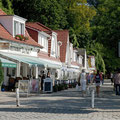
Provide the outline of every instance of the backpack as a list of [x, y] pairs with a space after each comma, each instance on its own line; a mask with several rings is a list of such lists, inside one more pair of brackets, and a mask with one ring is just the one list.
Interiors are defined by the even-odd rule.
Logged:
[[95, 76], [95, 79], [96, 83], [100, 83], [100, 81], [101, 79], [99, 74]]

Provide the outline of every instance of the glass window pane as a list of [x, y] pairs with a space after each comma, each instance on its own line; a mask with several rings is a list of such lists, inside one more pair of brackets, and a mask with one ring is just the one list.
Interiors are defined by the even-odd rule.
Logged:
[[24, 35], [24, 24], [20, 23], [20, 34]]
[[14, 35], [17, 35], [17, 23], [19, 22], [15, 21], [14, 22]]

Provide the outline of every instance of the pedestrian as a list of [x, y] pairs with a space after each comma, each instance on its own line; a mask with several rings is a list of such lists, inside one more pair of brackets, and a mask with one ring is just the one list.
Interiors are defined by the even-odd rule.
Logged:
[[92, 84], [94, 80], [94, 73], [91, 73], [90, 78], [90, 83]]
[[86, 91], [86, 82], [87, 82], [86, 78], [86, 74], [84, 69], [83, 69], [81, 74], [80, 77], [80, 81], [82, 93], [82, 96], [84, 96]]
[[97, 74], [95, 76], [94, 80], [96, 85], [96, 89], [97, 97], [99, 97], [100, 89], [100, 82], [102, 81], [102, 77], [99, 72], [99, 70], [97, 70]]
[[116, 73], [114, 77], [114, 81], [115, 87], [116, 95], [120, 95], [120, 70], [119, 68], [118, 73]]
[[90, 78], [91, 74], [89, 73], [87, 73], [86, 77], [88, 85], [89, 85], [91, 81]]
[[113, 73], [110, 73], [111, 85], [113, 85]]
[[104, 79], [105, 77], [102, 71], [102, 86], [104, 83]]
[[41, 79], [41, 91], [43, 91], [43, 87], [45, 76], [45, 75], [44, 71], [43, 71]]

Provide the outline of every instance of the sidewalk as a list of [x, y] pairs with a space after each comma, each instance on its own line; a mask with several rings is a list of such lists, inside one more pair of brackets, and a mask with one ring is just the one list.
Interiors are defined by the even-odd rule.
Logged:
[[112, 84], [106, 83], [101, 87], [101, 91], [100, 98], [95, 98], [95, 109], [91, 109], [91, 96], [89, 95], [85, 96], [87, 97], [82, 97], [81, 92], [79, 92], [74, 89], [70, 89], [50, 94], [41, 94], [33, 96], [27, 97], [29, 98], [24, 97], [20, 98], [20, 101], [21, 105], [18, 109], [16, 106], [15, 100], [15, 93], [0, 93], [0, 120], [119, 120], [120, 118], [120, 96], [116, 96], [111, 85]]

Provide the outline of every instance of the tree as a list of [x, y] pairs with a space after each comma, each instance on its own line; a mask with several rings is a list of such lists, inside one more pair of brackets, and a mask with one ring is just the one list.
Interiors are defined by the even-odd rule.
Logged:
[[61, 29], [65, 28], [65, 27], [67, 24], [66, 16], [65, 14], [65, 10], [63, 6], [56, 0], [28, 0], [30, 1], [26, 0], [15, 0], [13, 3], [14, 10], [15, 14], [19, 15], [28, 19], [28, 21], [39, 22], [51, 28], [52, 29]]
[[[76, 47], [81, 47], [86, 48], [86, 44], [89, 44], [90, 40], [91, 34], [90, 22], [95, 15], [96, 13], [96, 11], [95, 11], [93, 6], [89, 6], [89, 3], [88, 5], [86, 0], [66, 0], [67, 2], [67, 14], [68, 24], [69, 22], [68, 27], [68, 29], [71, 28], [73, 29], [73, 34], [71, 31], [71, 36], [77, 35], [76, 36], [74, 40], [72, 36], [71, 38], [70, 36], [70, 39], [73, 39], [72, 42], [73, 40], [73, 45]], [[76, 39], [77, 37], [77, 41]]]
[[90, 55], [94, 55], [95, 57], [95, 62], [97, 70], [99, 70], [103, 72], [104, 74], [106, 72], [106, 68], [104, 58], [103, 60], [104, 53], [106, 50], [102, 44], [98, 43], [95, 43], [93, 44], [87, 48], [87, 54]]
[[96, 7], [97, 14], [96, 15], [91, 23], [92, 23], [92, 30], [93, 32], [92, 39], [99, 43], [103, 44], [104, 48], [106, 48], [106, 51], [103, 52], [105, 53], [103, 57], [106, 65], [106, 69], [109, 71], [113, 71], [119, 66], [120, 66], [119, 60], [120, 60], [117, 56], [118, 50], [118, 42], [120, 38], [120, 20], [119, 11], [120, 13], [120, 1], [116, 0], [97, 0], [98, 3]]
[[13, 14], [12, 4], [10, 0], [0, 0], [0, 8], [4, 11], [9, 15], [9, 14]]

